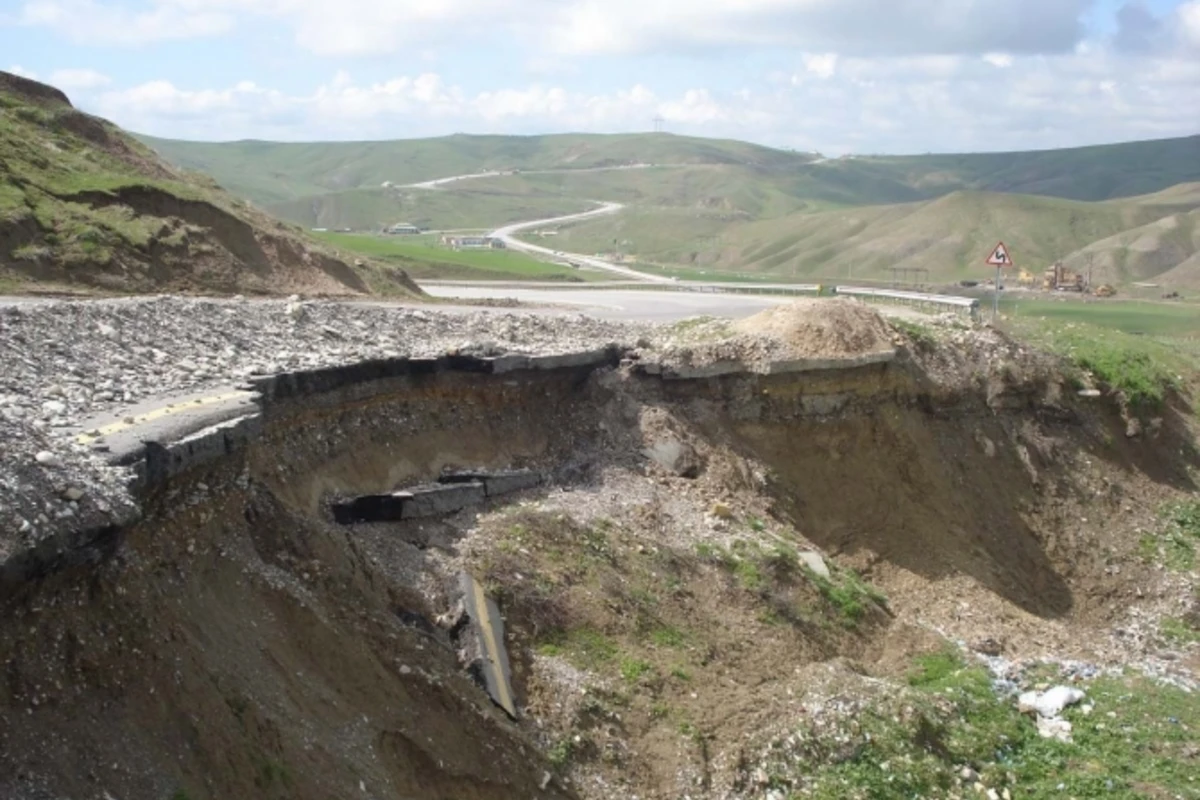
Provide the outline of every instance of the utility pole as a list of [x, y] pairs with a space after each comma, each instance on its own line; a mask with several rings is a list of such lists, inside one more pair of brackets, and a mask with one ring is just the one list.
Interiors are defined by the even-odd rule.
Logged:
[[654, 129], [656, 133], [663, 131], [663, 126], [666, 120], [660, 115], [653, 117]]

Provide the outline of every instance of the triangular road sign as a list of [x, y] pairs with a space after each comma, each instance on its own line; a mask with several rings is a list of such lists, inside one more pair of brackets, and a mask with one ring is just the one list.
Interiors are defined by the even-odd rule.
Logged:
[[999, 242], [995, 247], [986, 261], [988, 265], [1001, 267], [1012, 266], [1012, 261], [1006, 246], [1003, 242]]

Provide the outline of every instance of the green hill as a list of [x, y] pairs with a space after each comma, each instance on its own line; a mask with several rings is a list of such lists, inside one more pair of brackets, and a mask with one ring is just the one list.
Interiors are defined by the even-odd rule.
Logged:
[[388, 224], [405, 222], [432, 230], [488, 229], [512, 222], [563, 215], [587, 210], [595, 204], [576, 198], [520, 195], [504, 192], [469, 191], [449, 189], [435, 191], [399, 188], [375, 188], [326, 193], [267, 205], [266, 210], [306, 227], [345, 228], [356, 230], [376, 230]]
[[[1114, 283], [1142, 280], [1180, 268], [1185, 280], [1195, 251], [1195, 210], [1200, 191], [1200, 136], [1048, 151], [908, 156], [860, 156], [826, 159], [739, 142], [657, 134], [528, 136], [458, 136], [422, 140], [292, 144], [245, 142], [209, 144], [147, 139], [160, 153], [179, 164], [203, 170], [277, 214], [307, 226], [367, 229], [402, 220], [433, 228], [491, 227], [513, 221], [573, 212], [596, 200], [624, 202], [625, 212], [564, 228], [558, 240], [565, 251], [621, 252], [652, 263], [767, 275], [887, 277], [891, 266], [927, 269], [931, 280], [954, 280], [978, 273], [981, 253], [1004, 238], [1021, 263], [1037, 270], [1057, 259], [1087, 264]], [[509, 172], [420, 190], [403, 184], [486, 171]]]
[[723, 271], [738, 271], [796, 279], [890, 279], [890, 267], [925, 269], [931, 282], [955, 281], [970, 277], [987, 277], [982, 260], [997, 241], [1006, 241], [1018, 265], [1037, 272], [1059, 258], [1075, 268], [1094, 266], [1096, 280], [1118, 283], [1147, 279], [1177, 267], [1198, 251], [1200, 193], [1179, 187], [1155, 195], [1116, 201], [1085, 202], [1028, 195], [958, 191], [930, 201], [796, 213], [782, 217], [714, 228], [709, 221], [684, 214], [651, 216], [628, 214], [585, 222], [562, 230], [557, 240], [563, 250], [591, 251], [617, 239], [624, 252], [644, 261]]
[[402, 271], [347, 264], [291, 226], [271, 218], [219, 189], [207, 178], [170, 167], [145, 146], [106, 121], [78, 111], [58, 89], [0, 71], [0, 282], [6, 292], [46, 286], [138, 292], [166, 289], [238, 292], [359, 294], [385, 289], [395, 292], [419, 292]]
[[[827, 159], [730, 140], [712, 140], [658, 133], [605, 135], [571, 134], [526, 137], [453, 135], [447, 137], [376, 142], [281, 143], [256, 141], [202, 143], [141, 137], [144, 141], [173, 163], [207, 173], [229, 189], [263, 205], [351, 189], [378, 188], [385, 181], [401, 184], [490, 170], [580, 169], [636, 163], [736, 165], [793, 198], [848, 205], [869, 205], [929, 199], [961, 189], [1023, 193], [1086, 200], [1101, 200], [1159, 191], [1180, 182], [1200, 180], [1200, 136], [1046, 151]], [[637, 180], [636, 170], [619, 174]]]
[[329, 192], [378, 187], [385, 181], [402, 184], [491, 170], [568, 168], [581, 169], [635, 163], [744, 163], [775, 169], [803, 163], [812, 157], [736, 141], [702, 139], [664, 134], [565, 134], [546, 136], [487, 136], [455, 135], [447, 137], [373, 142], [285, 143], [254, 141], [203, 143], [141, 137], [144, 142], [173, 163], [207, 173], [229, 189], [265, 206]]

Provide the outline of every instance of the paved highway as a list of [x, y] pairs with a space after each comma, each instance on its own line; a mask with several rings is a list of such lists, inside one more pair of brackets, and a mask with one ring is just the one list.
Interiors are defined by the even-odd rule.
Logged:
[[[776, 295], [745, 295], [645, 290], [593, 289], [496, 288], [479, 286], [444, 286], [422, 285], [429, 294], [436, 297], [478, 299], [514, 299], [525, 303], [563, 305], [599, 318], [627, 321], [673, 321], [699, 315], [746, 317], [771, 306], [793, 301], [795, 297]], [[538, 313], [564, 313], [561, 309], [531, 309]]]
[[546, 247], [525, 242], [515, 238], [515, 234], [521, 231], [568, 222], [578, 221], [619, 212], [625, 206], [614, 202], [601, 202], [599, 207], [585, 212], [538, 220], [516, 223], [494, 230], [490, 235], [503, 241], [509, 249], [534, 253], [560, 260], [566, 260], [637, 280], [656, 283], [669, 283], [673, 281], [669, 278], [650, 275], [597, 258], [580, 254], [565, 253]]

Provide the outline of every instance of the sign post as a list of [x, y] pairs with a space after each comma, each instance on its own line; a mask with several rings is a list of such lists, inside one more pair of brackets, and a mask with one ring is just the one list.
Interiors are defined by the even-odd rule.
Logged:
[[996, 267], [996, 275], [994, 284], [993, 303], [993, 322], [998, 318], [998, 305], [1001, 280], [1001, 270], [1005, 267], [1012, 266], [1012, 261], [1007, 248], [1003, 242], [999, 242], [991, 252], [985, 263]]

